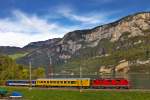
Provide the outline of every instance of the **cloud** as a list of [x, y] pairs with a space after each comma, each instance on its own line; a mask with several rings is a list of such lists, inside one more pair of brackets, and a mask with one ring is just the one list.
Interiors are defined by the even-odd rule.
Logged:
[[65, 27], [61, 25], [57, 24], [53, 22], [48, 22], [48, 20], [41, 18], [35, 15], [27, 15], [27, 14], [17, 10], [16, 10], [12, 12], [12, 16], [6, 18], [0, 19], [0, 46], [17, 46], [22, 47], [26, 45], [31, 42], [36, 41], [46, 40], [52, 38], [62, 37], [65, 33], [71, 31], [75, 29], [74, 27]]
[[[95, 12], [83, 14], [77, 13], [73, 8], [65, 6], [59, 6], [57, 10], [56, 8], [55, 11], [56, 13], [54, 14], [57, 20], [57, 22], [53, 20], [51, 20], [55, 18], [50, 16], [52, 15], [46, 14], [41, 16], [43, 17], [40, 17], [34, 14], [30, 15], [21, 11], [17, 10], [12, 11], [12, 14], [8, 17], [4, 18], [0, 18], [0, 46], [17, 46], [22, 47], [26, 45], [31, 42], [40, 41], [49, 39], [54, 38], [63, 37], [65, 33], [75, 30], [91, 28], [92, 27], [110, 22], [115, 19], [112, 19], [108, 18], [109, 14], [113, 14], [112, 13], [106, 14], [108, 13], [101, 13]], [[62, 22], [59, 20], [61, 20], [66, 17], [67, 21], [78, 22], [72, 25], [68, 24], [68, 22]]]
[[93, 13], [89, 12], [85, 14], [81, 14], [77, 13], [76, 12], [73, 8], [69, 7], [68, 8], [65, 4], [65, 6], [59, 6], [56, 11], [57, 13], [66, 18], [74, 22], [78, 22], [82, 25], [84, 26], [84, 25], [88, 26], [86, 25], [95, 25], [100, 24], [98, 25], [103, 24], [113, 21], [111, 20], [115, 20], [113, 19], [111, 19], [107, 17], [114, 13], [116, 13], [119, 11], [107, 12], [109, 13], [101, 12], [93, 12], [95, 11], [91, 12]]
[[80, 15], [73, 13], [75, 12], [71, 10], [71, 8], [64, 7], [64, 8], [57, 9], [59, 10], [57, 12], [62, 15], [62, 16], [67, 18], [68, 19], [69, 19], [73, 21], [77, 21], [83, 23], [90, 23], [88, 24], [93, 23], [99, 23], [99, 19], [98, 21], [99, 17], [100, 17], [102, 16], [97, 17], [99, 16], [96, 16], [92, 15], [94, 16], [86, 15]]

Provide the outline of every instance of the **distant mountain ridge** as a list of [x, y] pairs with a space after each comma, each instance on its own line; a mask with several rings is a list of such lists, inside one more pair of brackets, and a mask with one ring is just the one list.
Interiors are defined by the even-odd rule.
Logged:
[[[150, 12], [142, 12], [127, 16], [119, 20], [112, 23], [99, 26], [96, 27], [91, 29], [82, 30], [78, 30], [67, 33], [63, 38], [57, 38], [44, 41], [34, 42], [29, 44], [22, 48], [0, 47], [0, 53], [8, 55], [10, 54], [14, 54], [20, 52], [28, 52], [28, 55], [25, 56], [16, 60], [18, 61], [16, 62], [27, 65], [29, 60], [28, 56], [30, 55], [30, 57], [35, 60], [34, 61], [33, 65], [36, 66], [48, 66], [49, 62], [49, 59], [48, 54], [50, 54], [52, 58], [53, 62], [53, 65], [56, 66], [68, 62], [72, 59], [77, 58], [81, 58], [88, 55], [89, 59], [91, 57], [101, 56], [105, 54], [109, 54], [110, 49], [121, 49], [124, 46], [128, 45], [129, 48], [134, 46], [133, 43], [130, 47], [126, 42], [120, 45], [121, 41], [125, 41], [125, 37], [122, 38], [122, 36], [126, 35], [128, 39], [133, 37], [142, 36], [146, 36], [150, 35]], [[107, 43], [111, 44], [118, 42], [117, 46], [114, 48], [108, 45], [105, 44]], [[10, 53], [6, 52], [9, 51]]]
[[21, 48], [17, 47], [4, 46], [0, 46], [0, 54], [7, 54], [5, 55], [13, 54], [21, 50]]

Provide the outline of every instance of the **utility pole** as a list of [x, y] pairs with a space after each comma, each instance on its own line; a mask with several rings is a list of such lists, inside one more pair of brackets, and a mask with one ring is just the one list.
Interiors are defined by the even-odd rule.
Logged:
[[31, 55], [33, 54], [29, 54], [28, 56], [29, 64], [29, 90], [33, 89], [32, 88], [32, 60]]
[[80, 64], [80, 92], [82, 92], [82, 78], [81, 80], [82, 76], [82, 66]]
[[49, 52], [47, 53], [49, 60], [49, 64], [48, 73], [48, 77], [51, 78], [53, 77], [52, 64], [52, 58]]
[[31, 69], [32, 67], [32, 63], [30, 58], [29, 60], [29, 89], [32, 89], [32, 75], [31, 77], [32, 73]]
[[114, 58], [113, 70], [112, 68], [113, 72], [112, 70], [112, 78], [116, 78], [116, 67], [118, 63], [119, 60], [117, 59], [119, 59], [115, 53], [113, 58]]
[[116, 65], [114, 65], [113, 68], [113, 78], [116, 78]]
[[80, 65], [80, 78], [82, 78], [82, 67]]

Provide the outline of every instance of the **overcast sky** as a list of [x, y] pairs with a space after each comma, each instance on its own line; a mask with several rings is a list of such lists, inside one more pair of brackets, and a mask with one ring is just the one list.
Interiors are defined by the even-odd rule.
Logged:
[[22, 47], [26, 45], [31, 42], [45, 40], [53, 38], [62, 37], [64, 36], [64, 34], [70, 31], [82, 29], [92, 28], [96, 26], [104, 24], [115, 21], [124, 16], [138, 12], [145, 11], [150, 11], [150, 0], [0, 0], [0, 46], [17, 46]]

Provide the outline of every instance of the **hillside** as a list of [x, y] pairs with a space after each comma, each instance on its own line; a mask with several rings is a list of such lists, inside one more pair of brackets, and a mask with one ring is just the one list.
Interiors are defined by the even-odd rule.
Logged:
[[[112, 67], [117, 65], [120, 61], [124, 60], [129, 61], [131, 66], [130, 71], [134, 72], [145, 72], [150, 64], [149, 57], [150, 59], [150, 44], [150, 12], [140, 12], [142, 13], [138, 13], [131, 15], [127, 16], [115, 22], [90, 29], [82, 30], [78, 30], [71, 32], [67, 33], [61, 40], [61, 38], [57, 39], [50, 39], [50, 40], [31, 43], [28, 45], [20, 49], [26, 53], [26, 55], [18, 57], [17, 59], [17, 63], [27, 65], [30, 58], [34, 59], [33, 60], [33, 66], [48, 66], [49, 64], [49, 59], [48, 55], [50, 55], [52, 59], [52, 64], [54, 68], [55, 72], [68, 73], [78, 73], [79, 71], [79, 67], [83, 65], [83, 72], [87, 73], [91, 72], [92, 73], [98, 72], [101, 66]], [[7, 49], [3, 51], [0, 47], [0, 53], [8, 55], [10, 55], [10, 53], [6, 53]], [[141, 65], [146, 67], [141, 68], [137, 66]], [[11, 54], [16, 54], [19, 52], [17, 51], [12, 53]], [[141, 63], [145, 61], [147, 61], [147, 63]]]

